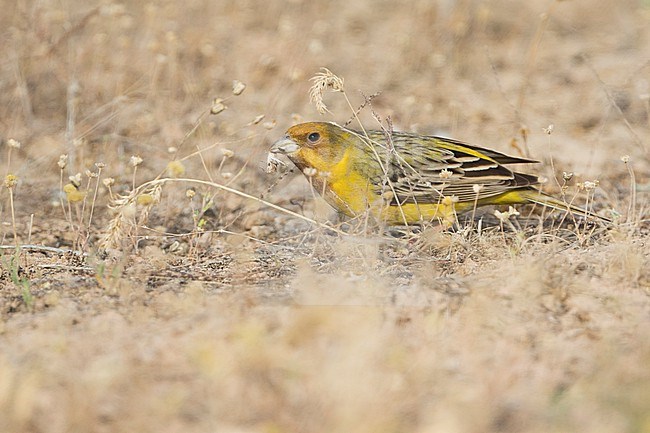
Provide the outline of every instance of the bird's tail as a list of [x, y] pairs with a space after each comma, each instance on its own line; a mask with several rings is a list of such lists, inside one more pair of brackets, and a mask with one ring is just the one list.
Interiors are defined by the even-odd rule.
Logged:
[[569, 212], [577, 216], [584, 217], [589, 217], [597, 219], [603, 222], [613, 222], [609, 218], [598, 215], [586, 209], [565, 202], [542, 192], [536, 189], [531, 188], [529, 189], [523, 189], [518, 191], [521, 197], [531, 203], [537, 204], [561, 211]]

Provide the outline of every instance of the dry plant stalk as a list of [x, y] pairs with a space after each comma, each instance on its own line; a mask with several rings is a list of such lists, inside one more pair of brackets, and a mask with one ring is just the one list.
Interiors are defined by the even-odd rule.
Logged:
[[18, 248], [18, 242], [17, 233], [15, 212], [14, 203], [14, 190], [18, 182], [18, 177], [12, 174], [7, 174], [4, 180], [4, 186], [9, 190], [10, 207], [12, 226], [15, 246]]
[[[100, 241], [100, 247], [103, 249], [115, 248], [120, 246], [124, 237], [131, 232], [127, 229], [135, 227], [137, 231], [137, 226], [144, 223], [147, 219], [153, 205], [157, 204], [160, 200], [162, 189], [162, 183], [156, 181], [152, 181], [141, 185], [132, 191], [127, 195], [116, 195], [109, 207], [115, 212], [115, 215], [110, 221]], [[136, 209], [138, 204], [143, 206], [139, 219], [136, 222]]]
[[[159, 178], [144, 183], [125, 196], [117, 196], [109, 207], [114, 211], [115, 215], [108, 225], [100, 242], [100, 247], [104, 249], [113, 248], [119, 246], [127, 232], [128, 225], [134, 225], [143, 224], [153, 206], [159, 202], [163, 185], [178, 182], [207, 186], [228, 192], [257, 202], [279, 211], [347, 237], [347, 233], [336, 228], [312, 219], [236, 189], [219, 183], [189, 178]], [[145, 206], [138, 222], [133, 222], [135, 218], [134, 208], [138, 204]]]

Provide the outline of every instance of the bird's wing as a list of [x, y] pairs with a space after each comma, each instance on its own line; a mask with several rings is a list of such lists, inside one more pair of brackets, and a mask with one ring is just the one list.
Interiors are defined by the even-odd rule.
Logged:
[[[512, 157], [493, 151], [446, 138], [397, 132], [390, 134], [390, 142], [382, 132], [373, 131], [368, 134], [375, 151], [368, 146], [368, 151], [373, 153], [372, 157], [381, 159], [386, 173], [375, 173], [372, 182], [379, 194], [389, 191], [394, 193], [393, 201], [400, 204], [411, 203], [439, 203], [443, 197], [455, 196], [462, 202], [478, 200], [498, 195], [510, 189], [533, 185], [538, 183], [537, 177], [515, 172], [507, 168], [502, 164], [524, 163], [537, 162], [527, 159]], [[477, 194], [475, 184], [480, 186]]]

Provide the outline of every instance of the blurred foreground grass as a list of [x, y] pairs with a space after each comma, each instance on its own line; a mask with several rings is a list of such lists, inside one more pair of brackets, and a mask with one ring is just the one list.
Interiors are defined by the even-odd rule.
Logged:
[[[0, 432], [126, 431], [199, 432], [415, 432], [528, 431], [650, 432], [650, 286], [647, 212], [650, 70], [650, 12], [643, 2], [508, 1], [310, 2], [215, 1], [94, 3], [72, 1], [5, 1], [0, 19], [4, 58], [0, 59], [0, 168], [18, 180], [0, 196], [3, 244], [0, 283]], [[339, 235], [245, 197], [194, 183], [172, 182], [125, 203], [119, 241], [103, 252], [98, 245], [115, 220], [110, 201], [161, 174], [221, 184], [323, 222], [332, 216], [298, 173], [280, 179], [262, 172], [269, 144], [295, 121], [321, 118], [307, 102], [308, 78], [325, 65], [367, 95], [383, 92], [360, 114], [367, 125], [377, 125], [370, 108], [403, 130], [441, 133], [509, 153], [526, 153], [545, 162], [537, 171], [549, 179], [548, 192], [559, 193], [563, 172], [575, 174], [567, 194], [575, 193], [575, 182], [599, 180], [594, 205], [621, 213], [620, 225], [604, 230], [549, 218], [542, 223], [525, 211], [511, 226], [499, 227], [485, 214], [480, 233], [476, 222], [464, 223], [454, 233], [428, 228], [412, 236]], [[337, 95], [326, 95], [331, 120], [346, 122], [349, 110]], [[12, 258], [14, 244], [33, 245]]]

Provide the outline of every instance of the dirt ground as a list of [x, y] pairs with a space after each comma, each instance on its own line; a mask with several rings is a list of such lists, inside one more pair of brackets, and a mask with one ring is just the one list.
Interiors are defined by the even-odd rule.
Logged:
[[[0, 166], [5, 180], [0, 192], [0, 432], [154, 431], [159, 432], [650, 432], [650, 259], [648, 211], [650, 184], [650, 3], [646, 0], [556, 1], [552, 0], [326, 1], [288, 0], [111, 2], [4, 0], [0, 17]], [[378, 92], [359, 114], [366, 128], [376, 128], [389, 117], [397, 130], [441, 134], [542, 162], [523, 169], [546, 179], [543, 189], [615, 220], [608, 225], [527, 206], [501, 224], [489, 207], [445, 230], [433, 224], [420, 228], [379, 228], [342, 220], [313, 192], [300, 172], [265, 173], [268, 149], [294, 123], [311, 120], [349, 121], [353, 114], [341, 92], [323, 95], [330, 112], [321, 116], [308, 99], [309, 79], [324, 66], [345, 80], [345, 94], [356, 109]]]

